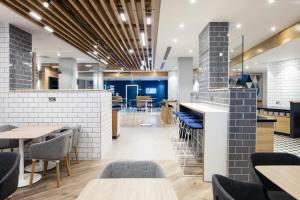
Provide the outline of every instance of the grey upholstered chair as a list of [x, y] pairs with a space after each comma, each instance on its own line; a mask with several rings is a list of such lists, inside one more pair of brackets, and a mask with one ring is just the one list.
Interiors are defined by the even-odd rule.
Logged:
[[8, 198], [17, 190], [18, 186], [19, 170], [19, 166], [20, 158], [19, 154], [11, 152], [2, 152], [4, 153], [0, 153], [0, 200], [3, 200]]
[[300, 165], [300, 158], [295, 155], [287, 153], [275, 153], [272, 152], [268, 153], [255, 153], [251, 154], [249, 162], [249, 166], [250, 172], [251, 177], [250, 177], [252, 182], [262, 185], [265, 189], [269, 198], [269, 199], [280, 200], [294, 200], [294, 198], [280, 188], [264, 176], [258, 171], [254, 168], [258, 165]]
[[99, 178], [165, 178], [165, 175], [162, 169], [158, 164], [151, 161], [119, 161], [117, 162], [113, 162], [106, 166]]
[[[19, 141], [16, 139], [0, 139], [0, 148], [1, 150], [5, 149], [9, 149], [18, 148], [19, 146]], [[18, 127], [11, 125], [2, 125], [4, 126], [0, 126], [0, 132], [10, 131], [11, 130]]]
[[79, 164], [78, 151], [78, 146], [80, 135], [81, 130], [81, 126], [79, 125], [69, 128], [73, 130], [73, 132], [72, 143], [70, 151], [73, 149], [74, 151], [75, 156], [77, 164]]
[[213, 175], [212, 179], [213, 193], [213, 199], [216, 200], [267, 200], [267, 198], [264, 190], [262, 186], [257, 184], [251, 183], [242, 182], [233, 180], [223, 176], [219, 175]]
[[44, 161], [44, 172], [43, 174], [45, 175], [49, 159], [51, 161], [56, 161], [56, 169], [57, 183], [57, 187], [61, 186], [60, 185], [60, 160], [65, 160], [67, 168], [67, 173], [69, 177], [70, 175], [70, 166], [68, 156], [70, 146], [72, 138], [72, 130], [66, 130], [66, 131], [54, 138], [44, 142], [34, 144], [30, 146], [30, 152], [32, 159], [32, 169], [29, 184], [31, 188], [32, 186], [33, 177], [35, 169], [35, 164], [37, 159], [40, 159]]

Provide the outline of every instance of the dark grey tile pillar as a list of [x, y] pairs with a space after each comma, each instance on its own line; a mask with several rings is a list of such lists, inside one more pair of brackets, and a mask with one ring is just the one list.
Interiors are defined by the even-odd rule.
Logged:
[[9, 84], [11, 90], [20, 89], [32, 89], [32, 58], [31, 54], [32, 50], [32, 35], [17, 27], [9, 24], [9, 36], [10, 62], [9, 77], [10, 75]]

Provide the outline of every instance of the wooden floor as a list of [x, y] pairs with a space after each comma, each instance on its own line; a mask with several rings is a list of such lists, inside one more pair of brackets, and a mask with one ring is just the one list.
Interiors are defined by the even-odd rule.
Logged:
[[[75, 164], [75, 163], [71, 165], [72, 173], [70, 177], [67, 177], [66, 170], [64, 166], [62, 166], [61, 181], [62, 185], [60, 188], [56, 188], [55, 175], [55, 171], [53, 170], [49, 171], [45, 179], [36, 184], [31, 188], [26, 187], [18, 189], [16, 193], [14, 194], [13, 199], [32, 200], [38, 200], [42, 199], [49, 200], [67, 200], [76, 199], [83, 187], [92, 179], [96, 178], [100, 174], [102, 170], [110, 161], [81, 161], [80, 164]], [[201, 178], [197, 177], [183, 177], [180, 169], [175, 161], [158, 161], [166, 173], [168, 178], [171, 182], [174, 188], [178, 198], [178, 200], [203, 200], [212, 199], [212, 191], [210, 183], [201, 182]]]

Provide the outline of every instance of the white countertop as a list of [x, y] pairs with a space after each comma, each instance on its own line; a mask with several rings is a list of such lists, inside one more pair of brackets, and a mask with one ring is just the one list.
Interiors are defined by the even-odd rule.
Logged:
[[215, 105], [203, 103], [180, 103], [180, 105], [188, 108], [195, 111], [200, 112], [228, 112], [228, 110], [229, 110], [227, 106]]

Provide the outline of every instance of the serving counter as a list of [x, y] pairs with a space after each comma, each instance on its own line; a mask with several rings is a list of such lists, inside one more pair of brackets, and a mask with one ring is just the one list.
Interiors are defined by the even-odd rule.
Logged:
[[217, 106], [209, 104], [201, 103], [180, 103], [180, 111], [189, 113], [200, 118], [204, 117], [203, 118], [203, 152], [202, 167], [203, 165], [203, 181], [211, 181], [212, 175], [215, 174], [227, 175], [227, 171], [226, 167], [227, 163], [227, 146], [228, 124], [228, 107], [222, 106]]

